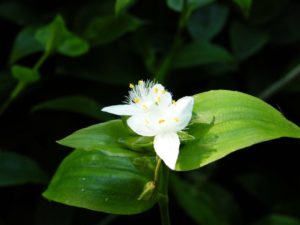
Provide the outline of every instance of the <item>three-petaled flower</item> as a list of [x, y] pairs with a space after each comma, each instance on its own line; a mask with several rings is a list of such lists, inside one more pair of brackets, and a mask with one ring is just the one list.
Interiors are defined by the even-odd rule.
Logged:
[[183, 130], [188, 124], [191, 119], [193, 106], [194, 102], [193, 97], [188, 96], [181, 98], [176, 102], [172, 99], [172, 95], [160, 84], [148, 81], [147, 82], [139, 81], [137, 85], [130, 84], [130, 89], [126, 104], [120, 105], [116, 105], [103, 108], [102, 111], [118, 115], [127, 116], [131, 116], [127, 121], [128, 126], [136, 133], [142, 136], [147, 136], [151, 137], [154, 136], [154, 149], [156, 153], [165, 163], [170, 169], [175, 169], [176, 163], [179, 153], [180, 140], [177, 132]]

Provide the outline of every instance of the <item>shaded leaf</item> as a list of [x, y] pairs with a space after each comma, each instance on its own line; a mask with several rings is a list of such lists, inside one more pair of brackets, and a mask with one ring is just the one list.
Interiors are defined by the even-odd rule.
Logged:
[[[192, 11], [207, 4], [211, 3], [216, 0], [187, 0], [187, 7], [188, 7], [190, 11]], [[169, 8], [175, 11], [179, 11], [178, 12], [182, 11], [184, 4], [184, 0], [167, 0], [167, 4]]]
[[235, 56], [240, 60], [244, 60], [252, 56], [252, 55], [256, 53], [263, 48], [268, 41], [269, 37], [267, 33], [253, 27], [249, 27], [246, 25], [239, 22], [234, 22], [236, 23], [233, 23], [230, 29], [230, 40], [232, 49]]
[[300, 138], [300, 128], [296, 125], [286, 119], [280, 112], [261, 100], [249, 95], [233, 91], [220, 90], [205, 92], [194, 96], [195, 103], [194, 108], [193, 124], [189, 127], [189, 134], [193, 135], [196, 139], [185, 144], [181, 149], [176, 168], [178, 170], [190, 170], [203, 166], [219, 159], [235, 151], [255, 144], [261, 142], [283, 137]]
[[4, 151], [0, 151], [0, 187], [7, 186], [17, 185], [29, 183], [43, 183], [47, 182], [47, 177], [37, 164], [37, 163], [28, 157], [16, 153]]
[[32, 69], [27, 67], [16, 65], [14, 65], [11, 70], [13, 77], [17, 80], [23, 83], [32, 83], [38, 80], [39, 80], [40, 76], [37, 70]]
[[50, 110], [65, 111], [78, 113], [87, 116], [97, 119], [102, 120], [106, 120], [112, 117], [110, 117], [101, 112], [101, 108], [99, 104], [94, 100], [88, 97], [84, 96], [64, 96], [66, 97], [62, 97], [46, 101], [39, 104], [33, 107], [32, 111], [46, 110]]
[[255, 225], [300, 225], [300, 220], [299, 220], [295, 218], [284, 215], [277, 214], [273, 214], [269, 216], [256, 223], [252, 224]]
[[49, 24], [38, 29], [35, 36], [38, 41], [43, 44], [46, 52], [51, 53], [54, 51], [57, 51], [62, 54], [71, 57], [79, 56], [85, 53], [90, 49], [88, 43], [74, 34], [67, 30], [64, 20], [61, 16], [57, 15]]
[[249, 16], [252, 4], [252, 0], [233, 0], [240, 8], [243, 14], [247, 17]]
[[44, 48], [42, 44], [37, 41], [35, 37], [35, 33], [37, 29], [37, 27], [31, 26], [29, 26], [20, 31], [16, 38], [12, 49], [10, 55], [10, 60], [9, 60], [11, 64], [14, 63], [20, 59], [34, 53], [43, 51]]
[[109, 15], [111, 16], [106, 16], [94, 18], [87, 27], [84, 33], [84, 37], [88, 40], [94, 45], [101, 45], [109, 43], [114, 41], [126, 34], [135, 30], [143, 24], [142, 21], [135, 17], [130, 15], [121, 15], [117, 17], [113, 15]]
[[[133, 152], [126, 156], [120, 156], [108, 154], [104, 154], [96, 148], [92, 151], [77, 150], [70, 154], [61, 164], [51, 182], [48, 188], [43, 194], [47, 199], [70, 205], [108, 213], [123, 214], [133, 214], [140, 213], [150, 208], [156, 203], [158, 191], [161, 186], [157, 186], [155, 191], [151, 195], [148, 200], [138, 200], [139, 196], [143, 193], [144, 187], [147, 183], [153, 179], [154, 171], [154, 157], [148, 159], [148, 164], [144, 164], [143, 167], [134, 165], [134, 161], [141, 158], [146, 158], [141, 155]], [[109, 146], [103, 146], [103, 148], [109, 149]], [[125, 153], [129, 151], [124, 149]]]
[[133, 4], [134, 4], [136, 0], [116, 0], [115, 7], [115, 14], [118, 15], [119, 15], [125, 11], [127, 11], [125, 10], [129, 7]]
[[189, 32], [194, 39], [205, 40], [209, 40], [219, 33], [224, 26], [226, 22], [228, 15], [229, 11], [227, 7], [220, 4], [212, 4], [205, 7], [199, 9], [192, 14], [188, 22], [187, 27], [189, 31]]
[[172, 65], [173, 68], [183, 68], [203, 65], [215, 63], [233, 63], [234, 59], [229, 52], [224, 49], [223, 47], [212, 44], [207, 42], [200, 41], [196, 41], [190, 44], [189, 44], [178, 51], [173, 60]]
[[198, 224], [213, 225], [222, 225], [239, 224], [238, 220], [239, 210], [237, 204], [234, 200], [232, 196], [225, 190], [219, 186], [213, 183], [205, 182], [198, 186], [180, 179], [176, 176], [172, 176], [171, 182], [172, 186], [171, 187], [178, 201], [181, 206], [189, 216], [195, 220]]

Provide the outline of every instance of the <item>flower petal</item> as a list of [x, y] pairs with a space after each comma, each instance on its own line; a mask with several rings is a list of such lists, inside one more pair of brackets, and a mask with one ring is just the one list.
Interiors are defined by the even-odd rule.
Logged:
[[191, 119], [192, 115], [193, 105], [194, 105], [194, 101], [193, 97], [189, 96], [185, 96], [185, 97], [179, 99], [176, 103], [174, 109], [174, 116], [177, 118], [179, 118], [178, 124], [176, 126], [176, 131], [179, 131], [185, 128], [188, 124]]
[[147, 125], [149, 121], [145, 115], [146, 114], [138, 114], [140, 115], [135, 115], [129, 118], [127, 121], [128, 126], [136, 133], [142, 136], [154, 136], [156, 135], [156, 131], [152, 129], [151, 128], [151, 127]]
[[163, 133], [155, 136], [154, 141], [154, 148], [157, 154], [165, 163], [170, 169], [175, 170], [176, 162], [179, 154], [179, 150], [180, 142], [178, 135], [175, 133]]
[[102, 109], [102, 111], [117, 115], [124, 116], [129, 116], [137, 114], [139, 111], [139, 110], [136, 106], [132, 105], [115, 105], [111, 106], [105, 107]]

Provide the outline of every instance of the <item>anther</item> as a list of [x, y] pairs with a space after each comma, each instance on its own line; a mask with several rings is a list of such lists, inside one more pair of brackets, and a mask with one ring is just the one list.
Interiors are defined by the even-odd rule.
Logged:
[[165, 120], [163, 119], [161, 119], [157, 122], [160, 124], [165, 122]]
[[176, 117], [172, 119], [176, 122], [179, 122], [179, 118]]
[[139, 80], [138, 83], [140, 85], [144, 83], [144, 81], [143, 80]]
[[139, 98], [135, 98], [134, 97], [133, 102], [137, 104], [140, 100]]
[[130, 90], [131, 89], [135, 88], [134, 87], [134, 86], [131, 82], [129, 85]]

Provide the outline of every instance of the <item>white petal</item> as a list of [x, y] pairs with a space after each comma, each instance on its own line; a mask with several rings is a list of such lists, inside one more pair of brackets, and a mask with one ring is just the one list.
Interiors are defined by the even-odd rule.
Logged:
[[123, 116], [121, 115], [128, 116], [129, 116], [137, 114], [139, 111], [139, 110], [136, 106], [132, 105], [115, 105], [113, 106], [104, 107], [102, 110], [102, 111], [107, 112], [113, 114]]
[[147, 117], [144, 115], [146, 114], [138, 114], [140, 115], [135, 115], [129, 118], [127, 121], [128, 126], [136, 133], [142, 136], [155, 136], [156, 134], [155, 130], [151, 129], [152, 128], [147, 125], [148, 124]]
[[157, 154], [165, 163], [170, 169], [175, 170], [176, 162], [179, 154], [179, 150], [180, 142], [178, 135], [175, 133], [163, 133], [155, 136], [154, 141], [154, 148]]
[[175, 105], [174, 110], [174, 116], [179, 119], [178, 123], [176, 126], [176, 131], [179, 131], [185, 128], [188, 124], [191, 119], [192, 115], [193, 105], [194, 105], [194, 101], [193, 97], [187, 96], [178, 100]]

